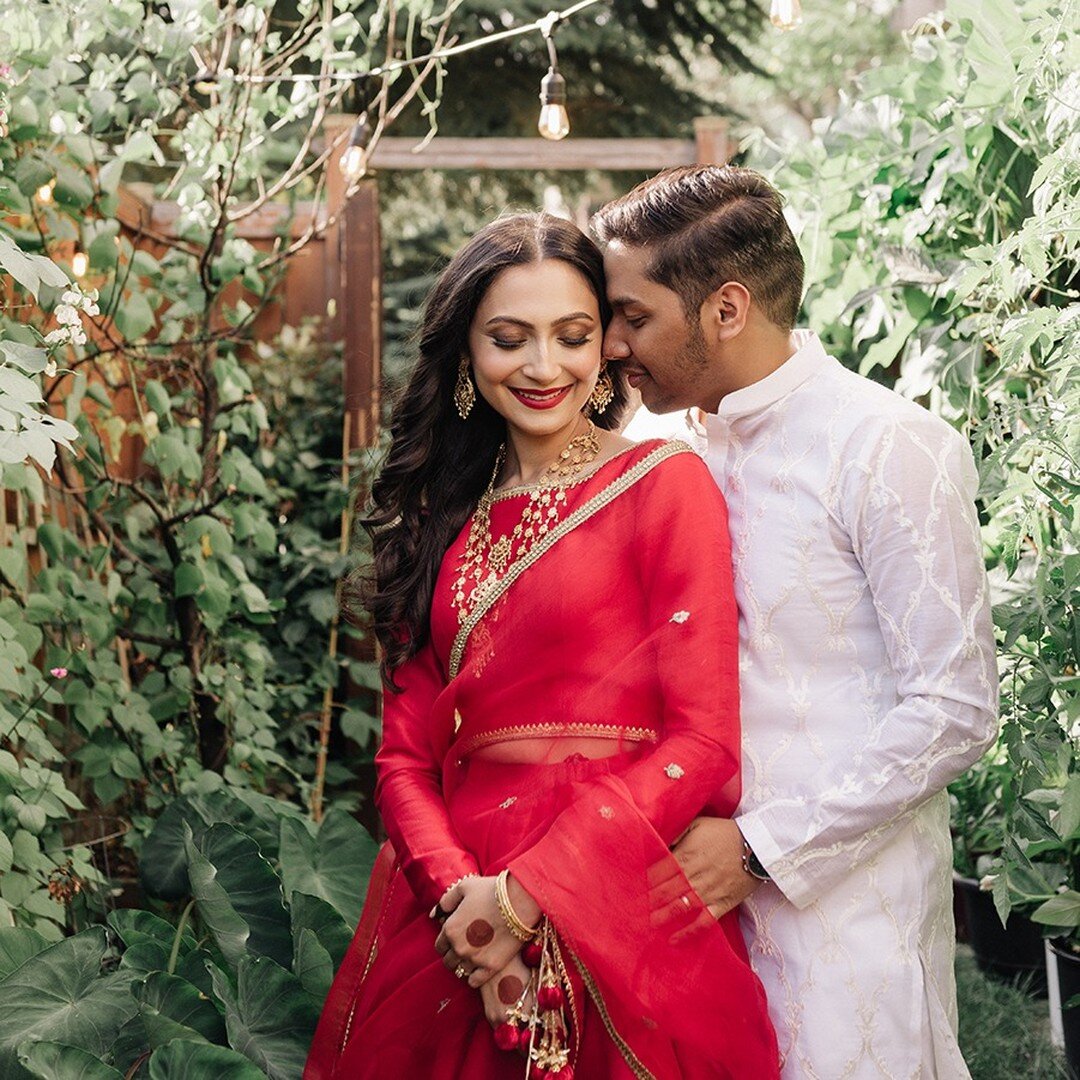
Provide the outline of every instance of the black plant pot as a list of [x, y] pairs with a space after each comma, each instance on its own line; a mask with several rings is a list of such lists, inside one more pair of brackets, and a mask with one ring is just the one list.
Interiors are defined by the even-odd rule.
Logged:
[[1058, 989], [1060, 994], [1062, 1025], [1064, 1034], [1066, 1061], [1069, 1074], [1072, 1080], [1080, 1080], [1080, 1005], [1072, 1008], [1067, 1007], [1070, 1000], [1080, 994], [1080, 957], [1072, 949], [1064, 939], [1054, 939], [1050, 944], [1056, 958]]
[[980, 969], [988, 975], [1024, 986], [1035, 996], [1047, 997], [1047, 986], [1044, 943], [1039, 928], [1027, 918], [1015, 912], [1010, 915], [1006, 925], [1002, 926], [990, 893], [980, 890], [975, 879], [954, 877], [954, 890], [960, 896], [965, 916], [968, 938]]

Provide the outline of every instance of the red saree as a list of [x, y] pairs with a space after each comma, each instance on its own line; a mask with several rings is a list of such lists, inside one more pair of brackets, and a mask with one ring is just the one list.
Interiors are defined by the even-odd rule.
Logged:
[[[735, 912], [714, 921], [668, 850], [699, 812], [730, 816], [739, 798], [737, 627], [724, 503], [703, 463], [683, 444], [651, 442], [631, 448], [570, 487], [558, 523], [506, 572], [495, 591], [459, 626], [451, 591], [469, 526], [448, 551], [435, 589], [430, 643], [395, 673], [403, 693], [386, 693], [377, 799], [390, 839], [373, 874], [360, 927], [326, 1001], [304, 1079], [349, 1078], [519, 1080], [527, 1072], [523, 1058], [496, 1049], [478, 994], [447, 971], [433, 948], [437, 930], [427, 914], [451, 883], [467, 873], [495, 874], [506, 866], [548, 914], [571, 966], [572, 1065], [579, 1080], [633, 1077], [763, 1080], [778, 1076], [778, 1055], [762, 989], [749, 967]], [[491, 509], [492, 536], [509, 531], [522, 513], [524, 493], [501, 493]]]

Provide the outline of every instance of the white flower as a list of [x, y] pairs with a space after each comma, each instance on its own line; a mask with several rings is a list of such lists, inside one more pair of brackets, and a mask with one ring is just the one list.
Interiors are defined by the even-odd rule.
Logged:
[[50, 332], [43, 338], [45, 346], [51, 346], [65, 344], [69, 338], [69, 331], [63, 327]]
[[77, 308], [67, 303], [61, 303], [54, 311], [55, 319], [62, 325], [78, 325], [80, 321], [80, 316]]
[[979, 890], [988, 892], [992, 891], [997, 880], [998, 875], [994, 874], [986, 874], [979, 882]]
[[57, 373], [57, 364], [55, 360], [50, 358], [46, 363], [44, 370], [44, 375], [51, 377], [55, 376]]

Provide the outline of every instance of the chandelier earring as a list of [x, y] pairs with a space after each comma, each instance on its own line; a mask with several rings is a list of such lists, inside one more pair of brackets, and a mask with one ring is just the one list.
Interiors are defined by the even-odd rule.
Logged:
[[469, 357], [463, 353], [459, 366], [453, 397], [456, 409], [461, 419], [466, 421], [475, 403], [476, 395], [470, 375]]
[[601, 415], [611, 403], [615, 395], [614, 382], [605, 362], [601, 367], [596, 384], [588, 400], [589, 409], [597, 415]]

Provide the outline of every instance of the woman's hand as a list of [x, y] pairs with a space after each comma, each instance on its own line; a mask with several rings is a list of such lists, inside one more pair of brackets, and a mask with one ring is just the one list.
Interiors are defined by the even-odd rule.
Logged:
[[[468, 984], [475, 989], [483, 986], [497, 973], [503, 970], [520, 951], [522, 944], [509, 930], [497, 904], [495, 893], [495, 876], [467, 878], [449, 890], [440, 901], [440, 907], [450, 912], [435, 943], [436, 950], [442, 955], [444, 965], [454, 973], [460, 964], [468, 974]], [[518, 916], [529, 925], [535, 925], [538, 909], [519, 886], [510, 892]]]
[[[487, 1020], [493, 1029], [507, 1020], [509, 1009], [520, 1001], [530, 983], [531, 971], [517, 954], [505, 968], [498, 972], [480, 988], [480, 992]], [[523, 1011], [527, 1012], [531, 1004], [532, 990], [522, 1001]]]

